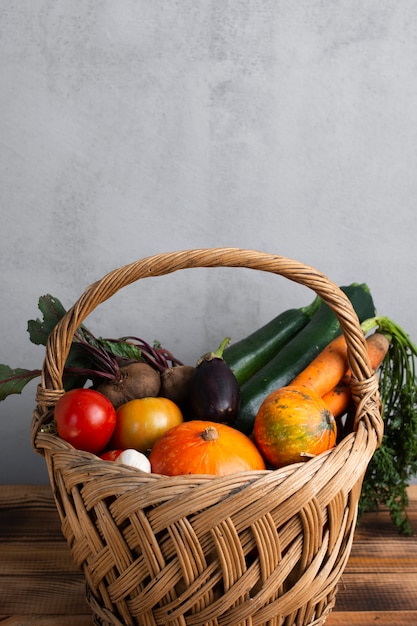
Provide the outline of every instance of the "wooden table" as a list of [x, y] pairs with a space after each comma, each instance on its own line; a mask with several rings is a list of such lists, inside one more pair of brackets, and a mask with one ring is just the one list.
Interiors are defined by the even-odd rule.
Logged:
[[[92, 626], [91, 612], [84, 600], [84, 588], [83, 575], [75, 568], [67, 545], [61, 534], [58, 515], [54, 506], [49, 485], [37, 486], [0, 486], [0, 621], [2, 626]], [[336, 607], [325, 626], [384, 626], [417, 626], [417, 485], [409, 488], [410, 502], [409, 512], [415, 534], [412, 538], [399, 536], [386, 511], [366, 515], [357, 531], [350, 559], [339, 585]]]

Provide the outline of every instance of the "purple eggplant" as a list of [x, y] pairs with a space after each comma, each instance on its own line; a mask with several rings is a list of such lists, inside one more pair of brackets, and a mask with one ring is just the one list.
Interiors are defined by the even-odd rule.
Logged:
[[224, 423], [232, 426], [237, 418], [240, 405], [240, 387], [231, 369], [223, 358], [223, 351], [231, 339], [226, 338], [215, 352], [210, 352], [202, 356], [197, 362], [191, 382], [189, 397], [189, 403], [190, 418]]

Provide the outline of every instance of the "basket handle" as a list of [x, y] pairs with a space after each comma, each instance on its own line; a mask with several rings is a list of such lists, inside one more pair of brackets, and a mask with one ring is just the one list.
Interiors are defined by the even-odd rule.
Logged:
[[[62, 379], [65, 365], [76, 330], [88, 315], [99, 305], [110, 298], [121, 289], [143, 278], [161, 276], [183, 269], [217, 267], [242, 267], [277, 274], [311, 289], [316, 292], [337, 316], [347, 343], [349, 366], [352, 373], [352, 393], [363, 414], [363, 405], [368, 403], [370, 420], [379, 440], [382, 436], [383, 427], [379, 406], [378, 382], [370, 364], [365, 339], [355, 311], [349, 299], [340, 288], [323, 274], [312, 267], [285, 257], [252, 250], [237, 248], [210, 248], [206, 249], [193, 249], [153, 255], [116, 269], [107, 274], [100, 280], [89, 286], [54, 328], [48, 339], [40, 383], [37, 392], [37, 400], [40, 413], [46, 413], [64, 392]], [[372, 410], [375, 400], [378, 405], [378, 411]]]

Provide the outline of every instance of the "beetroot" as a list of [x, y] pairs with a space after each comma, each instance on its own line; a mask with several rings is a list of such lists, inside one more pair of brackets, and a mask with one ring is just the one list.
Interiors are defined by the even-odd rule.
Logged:
[[123, 404], [131, 400], [146, 397], [154, 397], [158, 396], [161, 385], [161, 376], [152, 366], [144, 362], [134, 362], [120, 366], [118, 378], [106, 380], [100, 384], [97, 388], [102, 394], [108, 397], [116, 409]]

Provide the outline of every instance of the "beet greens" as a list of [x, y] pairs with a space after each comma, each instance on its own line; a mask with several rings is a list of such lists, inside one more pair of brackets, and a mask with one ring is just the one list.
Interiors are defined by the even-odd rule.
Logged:
[[[104, 381], [120, 381], [122, 377], [121, 368], [133, 362], [141, 362], [146, 363], [160, 373], [173, 366], [182, 365], [182, 363], [156, 341], [153, 346], [138, 337], [125, 337], [118, 339], [107, 339], [96, 337], [82, 323], [74, 335], [73, 340], [63, 373], [64, 390], [83, 387], [89, 379], [95, 386]], [[29, 320], [28, 325], [28, 330], [31, 343], [46, 346], [49, 335], [58, 322], [65, 314], [66, 310], [58, 299], [48, 294], [39, 298], [38, 306], [43, 315], [43, 319]], [[6, 365], [0, 365], [0, 401], [12, 394], [19, 394], [28, 383], [42, 374], [40, 369], [31, 370], [20, 368], [14, 369]]]

